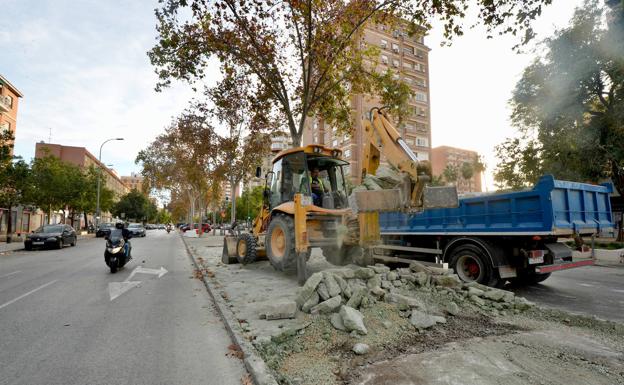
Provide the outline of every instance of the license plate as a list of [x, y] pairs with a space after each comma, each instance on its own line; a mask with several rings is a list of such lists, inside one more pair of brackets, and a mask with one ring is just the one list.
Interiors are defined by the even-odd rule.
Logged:
[[535, 257], [530, 257], [528, 260], [529, 264], [536, 264], [543, 263], [544, 261], [544, 257], [542, 256], [537, 256]]
[[36, 241], [31, 243], [34, 245], [42, 245], [45, 243], [42, 241]]

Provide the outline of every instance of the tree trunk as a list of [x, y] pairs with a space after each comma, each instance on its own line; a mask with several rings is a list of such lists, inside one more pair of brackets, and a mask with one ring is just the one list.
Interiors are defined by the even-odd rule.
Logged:
[[13, 233], [12, 224], [12, 206], [10, 203], [8, 206], [7, 229], [6, 243], [11, 243], [12, 241], [12, 231]]
[[624, 242], [624, 212], [621, 213], [621, 219], [620, 217], [618, 232], [616, 240], [618, 242]]
[[52, 210], [52, 208], [50, 204], [49, 206], [48, 215], [48, 219], [47, 223], [48, 225], [51, 224]]
[[232, 207], [231, 208], [231, 214], [230, 223], [233, 224], [236, 222], [236, 189], [235, 182], [234, 178], [230, 178], [230, 190], [231, 188], [230, 194], [230, 198]]

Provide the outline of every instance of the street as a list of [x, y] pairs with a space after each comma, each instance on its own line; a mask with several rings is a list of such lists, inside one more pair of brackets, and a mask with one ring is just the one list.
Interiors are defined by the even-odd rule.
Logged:
[[[162, 230], [152, 230], [145, 238], [131, 239], [134, 259], [116, 274], [111, 274], [103, 259], [105, 242], [102, 238], [79, 240], [77, 246], [56, 250], [21, 251], [0, 257], [0, 384], [239, 384], [246, 373], [242, 361], [226, 355], [231, 341], [214, 309], [203, 284], [193, 277], [193, 268], [177, 233], [168, 234]], [[122, 284], [132, 275], [132, 284]]]
[[568, 311], [572, 313], [594, 316], [602, 319], [620, 322], [624, 321], [624, 266], [592, 266], [555, 272], [546, 280], [538, 285], [516, 288], [512, 287], [508, 289], [538, 304]]

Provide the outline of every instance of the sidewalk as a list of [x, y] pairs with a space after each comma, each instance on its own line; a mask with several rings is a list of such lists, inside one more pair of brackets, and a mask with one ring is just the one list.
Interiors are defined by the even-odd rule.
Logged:
[[[24, 248], [23, 237], [19, 238], [15, 238], [12, 243], [0, 242], [0, 254], [4, 254], [10, 252], [18, 250], [23, 250]], [[83, 235], [79, 234], [78, 239], [94, 238], [96, 234], [85, 234]]]

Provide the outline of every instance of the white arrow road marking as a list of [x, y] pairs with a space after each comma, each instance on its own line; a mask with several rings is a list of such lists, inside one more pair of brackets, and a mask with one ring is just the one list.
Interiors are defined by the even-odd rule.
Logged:
[[1, 305], [0, 304], [0, 309], [1, 309], [25, 297], [36, 292], [37, 291], [46, 287], [58, 281], [56, 280], [52, 280], [54, 281], [49, 282], [34, 289], [12, 300]]
[[125, 281], [121, 282], [109, 282], [109, 291], [110, 301], [114, 300], [122, 294], [131, 289], [139, 285], [142, 281]]
[[125, 281], [121, 282], [113, 282], [109, 283], [109, 291], [110, 301], [114, 300], [122, 294], [133, 288], [138, 286], [142, 281], [131, 281], [135, 274], [142, 273], [156, 275], [160, 278], [168, 272], [162, 265], [160, 269], [155, 269], [145, 268], [138, 265], [132, 272]]
[[129, 280], [137, 273], [142, 273], [149, 274], [158, 275], [158, 279], [159, 278], [163, 276], [168, 272], [162, 265], [160, 269], [143, 268], [145, 267], [138, 266], [133, 270], [131, 274], [128, 278], [127, 280]]

